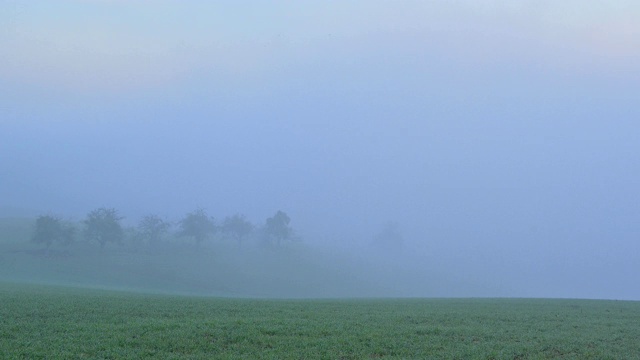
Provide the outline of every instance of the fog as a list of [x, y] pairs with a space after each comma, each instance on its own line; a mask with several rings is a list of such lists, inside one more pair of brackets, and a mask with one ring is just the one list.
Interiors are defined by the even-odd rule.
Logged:
[[[134, 1], [0, 2], [0, 179], [0, 215], [5, 218], [31, 218], [52, 213], [79, 222], [95, 207], [115, 208], [125, 217], [123, 224], [134, 227], [143, 215], [156, 214], [175, 222], [194, 209], [203, 208], [218, 221], [240, 212], [258, 226], [280, 209], [287, 212], [299, 241], [266, 251], [256, 241], [241, 251], [218, 239], [208, 239], [200, 256], [211, 255], [211, 270], [203, 270], [209, 258], [173, 261], [179, 275], [165, 291], [198, 292], [199, 280], [181, 288], [178, 284], [194, 276], [255, 264], [245, 275], [246, 285], [225, 293], [232, 285], [208, 280], [202, 293], [233, 296], [317, 297], [330, 296], [472, 296], [640, 299], [640, 106], [640, 7], [633, 1], [607, 2], [458, 1], [454, 3], [358, 1], [347, 4], [292, 4], [277, 1], [273, 6]], [[374, 239], [389, 222], [397, 224], [403, 243], [390, 252], [376, 247]], [[5, 265], [19, 255], [7, 252], [0, 256]], [[93, 278], [95, 285], [118, 287], [116, 283]]]

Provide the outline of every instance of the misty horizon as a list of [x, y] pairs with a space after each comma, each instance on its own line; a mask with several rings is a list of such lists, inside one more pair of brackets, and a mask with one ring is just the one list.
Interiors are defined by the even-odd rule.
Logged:
[[[151, 3], [75, 1], [0, 4], [0, 126], [0, 217], [33, 217], [51, 213], [80, 222], [95, 207], [115, 208], [125, 217], [124, 224], [134, 226], [142, 216], [153, 213], [175, 222], [194, 209], [202, 208], [219, 221], [232, 214], [243, 214], [256, 225], [279, 210], [285, 211], [306, 247], [354, 259], [387, 223], [396, 223], [403, 238], [403, 251], [380, 262], [398, 268], [399, 296], [415, 285], [415, 296], [447, 296], [447, 281], [453, 279], [449, 295], [464, 296], [605, 298], [640, 300], [640, 182], [640, 110], [637, 96], [640, 92], [640, 6], [631, 1], [603, 2], [458, 2], [451, 4], [382, 1], [298, 6], [277, 2], [272, 6], [256, 5], [249, 10], [233, 3], [185, 4], [169, 0]], [[440, 277], [436, 292], [430, 294], [428, 285]]]

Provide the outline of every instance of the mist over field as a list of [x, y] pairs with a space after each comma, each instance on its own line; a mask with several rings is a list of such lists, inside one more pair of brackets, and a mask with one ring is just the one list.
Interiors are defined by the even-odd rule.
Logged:
[[[253, 5], [218, 2], [212, 4], [170, 1], [66, 1], [0, 2], [0, 184], [0, 280], [55, 282], [78, 285], [246, 297], [478, 297], [560, 297], [640, 300], [640, 106], [640, 5], [633, 1], [459, 1], [452, 3], [402, 1]], [[103, 248], [81, 236], [86, 213], [101, 207], [118, 209], [124, 228], [137, 226], [144, 215], [156, 214], [175, 225], [193, 209], [205, 209], [219, 225], [228, 215], [243, 214], [258, 229], [280, 209], [288, 214], [295, 237], [275, 248], [253, 235], [242, 248], [219, 236], [208, 237], [198, 249], [192, 239], [170, 235], [161, 247], [108, 244]], [[53, 245], [49, 254], [31, 241], [36, 217], [52, 213], [75, 224], [79, 232], [74, 245]], [[378, 241], [392, 223], [399, 238], [391, 247]]]

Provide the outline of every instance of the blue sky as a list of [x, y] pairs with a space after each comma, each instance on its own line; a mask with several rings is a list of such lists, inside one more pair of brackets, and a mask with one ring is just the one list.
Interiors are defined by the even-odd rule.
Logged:
[[[467, 263], [472, 272], [521, 274], [508, 281], [537, 283], [536, 291], [514, 295], [617, 297], [640, 298], [630, 285], [639, 274], [640, 202], [640, 108], [640, 4], [636, 1], [436, 1], [267, 2], [97, 1], [0, 1], [0, 169], [0, 206], [79, 217], [97, 206], [116, 207], [132, 221], [151, 211], [174, 219], [199, 206], [219, 217], [241, 211], [258, 223], [280, 208], [290, 213], [294, 225], [312, 242], [365, 243], [382, 223], [398, 221], [410, 243], [446, 263]], [[599, 286], [566, 285], [588, 283], [585, 273]], [[557, 281], [544, 287], [550, 273]]]

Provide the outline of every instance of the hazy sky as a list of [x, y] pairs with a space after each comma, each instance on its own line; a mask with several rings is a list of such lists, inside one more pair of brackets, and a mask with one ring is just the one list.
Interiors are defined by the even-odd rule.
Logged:
[[634, 0], [582, 1], [277, 1], [245, 3], [234, 1], [10, 1], [0, 0], [0, 208], [56, 213], [78, 219], [97, 206], [115, 207], [134, 222], [145, 213], [157, 213], [175, 219], [199, 206], [218, 218], [241, 211], [257, 223], [281, 209], [290, 214], [293, 226], [311, 242], [364, 243], [387, 221], [398, 222], [409, 245], [421, 249], [428, 260], [508, 284], [536, 284], [528, 294], [521, 285], [517, 295], [640, 298], [640, 74], [640, 2]]

